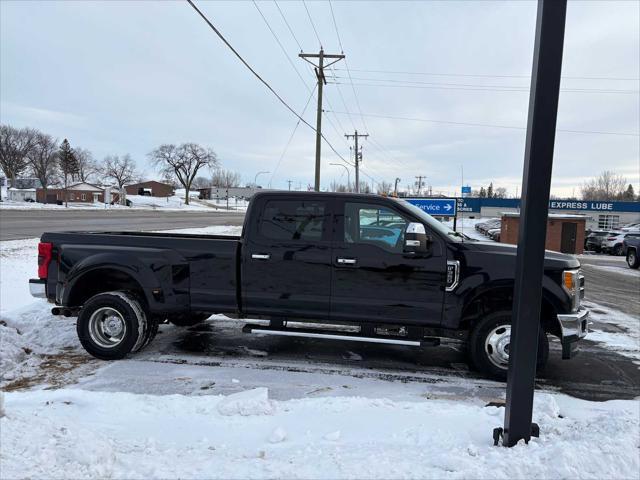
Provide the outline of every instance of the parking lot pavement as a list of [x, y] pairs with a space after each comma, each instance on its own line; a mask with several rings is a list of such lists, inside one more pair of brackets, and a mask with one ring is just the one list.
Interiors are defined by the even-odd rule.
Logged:
[[592, 302], [617, 310], [640, 319], [640, 270], [631, 269], [627, 266], [625, 258], [620, 256], [600, 255], [580, 255], [579, 257], [585, 277], [585, 297]]
[[161, 230], [202, 227], [221, 225], [241, 225], [244, 220], [244, 212], [213, 211], [209, 212], [164, 212], [132, 210], [18, 210], [5, 209], [0, 211], [0, 240], [13, 240], [38, 237], [45, 232], [76, 231], [138, 231]]

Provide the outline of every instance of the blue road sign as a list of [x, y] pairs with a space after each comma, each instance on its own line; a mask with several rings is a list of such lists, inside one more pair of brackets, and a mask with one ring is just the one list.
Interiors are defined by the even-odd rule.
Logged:
[[462, 186], [461, 188], [461, 192], [463, 195], [466, 194], [470, 194], [471, 192], [471, 187], [469, 186]]
[[410, 203], [420, 208], [427, 213], [433, 216], [456, 216], [456, 198], [407, 198], [406, 200]]

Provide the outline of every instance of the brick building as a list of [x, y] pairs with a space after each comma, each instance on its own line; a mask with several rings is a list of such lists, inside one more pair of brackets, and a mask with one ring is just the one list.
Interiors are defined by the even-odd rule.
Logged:
[[156, 181], [145, 181], [147, 182], [142, 182], [125, 186], [126, 193], [129, 195], [147, 195], [155, 197], [169, 197], [174, 195], [175, 189], [172, 185]]
[[[117, 202], [119, 197], [117, 188], [112, 188], [108, 192], [106, 188], [84, 182], [67, 186], [67, 198], [68, 202], [79, 203], [104, 203], [106, 198], [107, 203]], [[48, 188], [45, 196], [44, 189], [40, 188], [36, 189], [36, 201], [40, 203], [56, 203], [65, 201], [65, 189], [56, 187], [54, 188]]]
[[[577, 215], [549, 214], [547, 221], [547, 229], [545, 247], [546, 249], [559, 252], [573, 254], [583, 254], [585, 235], [585, 228], [586, 216], [582, 215]], [[500, 243], [518, 244], [519, 223], [520, 213], [504, 213], [502, 216], [500, 239]]]

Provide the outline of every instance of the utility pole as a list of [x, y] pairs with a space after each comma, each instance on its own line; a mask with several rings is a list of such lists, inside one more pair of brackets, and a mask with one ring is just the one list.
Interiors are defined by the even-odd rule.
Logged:
[[[298, 55], [313, 66], [317, 77], [318, 87], [317, 119], [316, 128], [316, 147], [315, 170], [315, 183], [314, 187], [315, 191], [320, 191], [320, 163], [322, 132], [321, 128], [322, 118], [322, 102], [323, 86], [327, 83], [324, 74], [324, 69], [345, 58], [345, 54], [325, 54], [321, 46], [320, 52], [316, 54], [301, 53]], [[318, 65], [309, 60], [309, 58], [318, 58]], [[323, 59], [336, 59], [325, 65]]]
[[421, 194], [422, 182], [423, 179], [426, 179], [426, 176], [422, 175], [420, 175], [415, 177], [417, 180], [417, 187], [418, 195], [420, 195]]
[[291, 191], [291, 185], [293, 181], [291, 180], [287, 180], [288, 186], [288, 190]]
[[370, 135], [366, 134], [359, 134], [357, 130], [355, 130], [354, 134], [345, 134], [346, 139], [354, 138], [355, 144], [355, 192], [358, 193], [360, 192], [359, 177], [359, 162], [362, 161], [362, 153], [358, 147], [358, 139], [362, 137], [366, 138]]
[[396, 177], [395, 181], [394, 190], [394, 194], [396, 198], [398, 195], [398, 184], [401, 180], [400, 178]]

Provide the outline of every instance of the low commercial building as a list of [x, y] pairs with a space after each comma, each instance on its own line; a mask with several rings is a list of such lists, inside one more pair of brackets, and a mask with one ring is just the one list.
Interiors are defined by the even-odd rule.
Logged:
[[7, 188], [7, 200], [19, 202], [21, 201], [32, 202], [36, 201], [36, 188]]
[[[574, 254], [582, 254], [584, 249], [586, 216], [582, 215], [561, 214], [549, 213], [547, 221], [547, 228], [545, 244], [546, 249], [563, 253]], [[504, 213], [502, 216], [500, 239], [500, 243], [518, 244], [520, 213]]]
[[[567, 215], [581, 215], [585, 217], [586, 228], [592, 230], [603, 229], [607, 230], [619, 228], [623, 225], [630, 223], [640, 222], [640, 202], [636, 201], [629, 202], [605, 201], [590, 201], [566, 199], [555, 199], [549, 201], [549, 213]], [[458, 200], [458, 217], [499, 217], [504, 213], [518, 213], [520, 209], [520, 199], [470, 198], [464, 198]]]
[[128, 195], [145, 195], [155, 197], [169, 197], [174, 195], [175, 189], [173, 185], [156, 181], [147, 181], [124, 186]]
[[[99, 186], [84, 182], [68, 185], [66, 192], [66, 201], [74, 203], [108, 203], [117, 202], [119, 197], [117, 188]], [[36, 189], [36, 200], [40, 203], [57, 203], [65, 201], [65, 188], [56, 187], [54, 188], [48, 188], [46, 192], [46, 198], [44, 189], [40, 188]]]
[[228, 187], [230, 188], [222, 187], [213, 186], [209, 187], [198, 189], [199, 193], [199, 198], [204, 200], [219, 199], [233, 198], [250, 199], [256, 192], [266, 191], [266, 189], [251, 187]]

